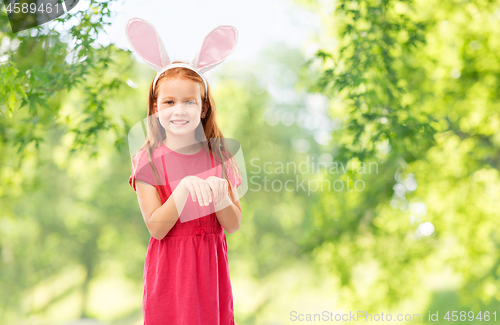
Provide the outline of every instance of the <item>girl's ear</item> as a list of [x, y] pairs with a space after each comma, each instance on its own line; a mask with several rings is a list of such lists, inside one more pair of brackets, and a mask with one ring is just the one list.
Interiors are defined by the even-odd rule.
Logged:
[[128, 20], [126, 26], [126, 36], [130, 45], [139, 56], [154, 70], [158, 72], [171, 63], [170, 59], [163, 43], [156, 29], [152, 24], [141, 18], [137, 17], [133, 17]]
[[206, 36], [200, 48], [197, 52], [195, 56], [191, 61], [189, 65], [198, 70], [201, 74], [209, 70], [210, 70], [224, 61], [233, 51], [236, 46], [238, 38], [238, 32], [235, 27], [228, 25], [223, 25], [217, 27]]

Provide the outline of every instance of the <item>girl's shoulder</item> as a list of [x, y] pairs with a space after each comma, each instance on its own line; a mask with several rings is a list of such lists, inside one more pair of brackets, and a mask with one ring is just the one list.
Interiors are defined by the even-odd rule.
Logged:
[[132, 158], [134, 164], [139, 164], [139, 166], [143, 166], [147, 163], [149, 163], [149, 157], [147, 156], [151, 155], [151, 161], [153, 162], [157, 161], [160, 156], [161, 158], [162, 152], [161, 147], [159, 147], [153, 149], [151, 154], [149, 154], [149, 152], [148, 148], [143, 148], [138, 150], [134, 156]]

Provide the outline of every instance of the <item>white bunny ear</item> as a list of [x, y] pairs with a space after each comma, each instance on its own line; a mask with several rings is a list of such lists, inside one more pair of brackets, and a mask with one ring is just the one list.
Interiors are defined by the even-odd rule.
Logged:
[[203, 73], [213, 68], [223, 62], [233, 51], [236, 46], [238, 38], [238, 32], [235, 27], [228, 25], [223, 25], [217, 27], [208, 34], [205, 38], [200, 49], [199, 50], [191, 61], [189, 65], [201, 73]]
[[170, 59], [163, 43], [156, 29], [152, 24], [141, 18], [137, 17], [133, 17], [128, 20], [126, 26], [126, 34], [128, 42], [136, 53], [154, 70], [158, 72], [171, 63]]

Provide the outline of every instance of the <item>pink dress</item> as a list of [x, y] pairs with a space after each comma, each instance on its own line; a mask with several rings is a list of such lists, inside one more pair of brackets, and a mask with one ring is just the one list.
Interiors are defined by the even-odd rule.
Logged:
[[[198, 200], [194, 202], [189, 194], [183, 212], [200, 213], [195, 219], [181, 223], [180, 218], [163, 239], [150, 238], [145, 260], [143, 279], [143, 307], [144, 325], [227, 325], [234, 324], [233, 299], [229, 273], [226, 237], [214, 212], [205, 214], [207, 207], [199, 207]], [[157, 187], [162, 204], [166, 201], [175, 188], [175, 180], [168, 177], [183, 179], [182, 172], [191, 175], [214, 168], [214, 158], [203, 148], [194, 155], [186, 155], [174, 152], [164, 144], [153, 152], [153, 163], [161, 178], [161, 184], [154, 180], [152, 171], [145, 153], [141, 156], [135, 178]], [[231, 184], [237, 188], [241, 183], [241, 178], [238, 177], [235, 184], [232, 170], [227, 169]], [[216, 174], [222, 178], [222, 166], [217, 162]], [[132, 187], [133, 173], [128, 180]], [[133, 161], [138, 161], [135, 155]]]

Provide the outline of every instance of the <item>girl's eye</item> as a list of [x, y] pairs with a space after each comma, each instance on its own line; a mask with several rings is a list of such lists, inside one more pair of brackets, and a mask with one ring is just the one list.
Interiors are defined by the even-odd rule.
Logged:
[[[187, 103], [191, 105], [195, 105], [196, 103], [196, 101], [188, 101]], [[163, 103], [168, 104], [173, 103], [173, 101], [166, 101]]]

